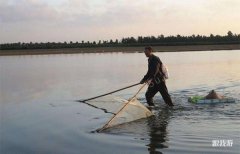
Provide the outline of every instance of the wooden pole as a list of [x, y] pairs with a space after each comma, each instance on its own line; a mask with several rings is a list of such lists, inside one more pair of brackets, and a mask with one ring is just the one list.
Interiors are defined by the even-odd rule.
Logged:
[[119, 91], [133, 87], [138, 85], [141, 83], [138, 83], [131, 85], [117, 90], [104, 94], [90, 98], [83, 100], [78, 100], [78, 102], [83, 102], [87, 101], [101, 97], [114, 93]]

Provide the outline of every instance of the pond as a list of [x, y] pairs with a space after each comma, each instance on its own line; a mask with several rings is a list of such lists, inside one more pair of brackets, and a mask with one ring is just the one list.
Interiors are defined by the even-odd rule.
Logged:
[[[40, 55], [10, 56], [0, 56], [0, 84], [1, 90], [0, 115], [1, 119], [0, 130], [1, 153], [25, 153], [66, 153], [70, 154], [79, 153], [178, 153], [184, 154], [189, 153], [226, 153], [237, 154], [240, 150], [239, 126], [240, 121], [240, 50], [228, 51], [172, 52], [155, 53], [169, 69], [170, 77], [167, 81], [167, 86], [174, 103], [174, 108], [168, 108], [163, 101], [161, 95], [157, 94], [154, 101], [159, 107], [154, 117], [143, 119], [112, 128], [103, 133], [92, 133], [108, 119], [110, 115], [92, 107], [75, 101], [95, 96], [139, 82], [147, 71], [147, 59], [143, 53], [97, 53], [75, 54]], [[196, 105], [188, 102], [188, 97], [196, 95], [205, 95], [212, 89], [225, 96], [236, 98], [236, 103], [225, 103], [210, 105]], [[138, 86], [113, 94], [127, 100], [140, 88]], [[233, 143], [231, 147], [217, 147], [212, 146], [216, 141]], [[144, 97], [145, 89], [137, 96], [141, 103], [147, 102]]]

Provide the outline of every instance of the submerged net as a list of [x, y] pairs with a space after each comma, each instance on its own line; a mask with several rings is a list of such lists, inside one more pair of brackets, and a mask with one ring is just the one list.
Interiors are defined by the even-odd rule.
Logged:
[[85, 102], [85, 103], [97, 108], [104, 110], [106, 113], [110, 113], [114, 115], [108, 120], [108, 122], [101, 128], [97, 130], [100, 131], [101, 131], [114, 126], [130, 122], [134, 121], [139, 119], [146, 118], [153, 115], [152, 112], [137, 100], [136, 96], [139, 92], [141, 89], [137, 92], [137, 94], [133, 96], [130, 100], [126, 100], [112, 95], [109, 95], [102, 97], [86, 101]]

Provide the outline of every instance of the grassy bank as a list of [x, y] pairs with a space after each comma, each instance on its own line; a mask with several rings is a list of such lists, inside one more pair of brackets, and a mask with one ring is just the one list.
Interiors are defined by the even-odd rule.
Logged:
[[[79, 48], [59, 49], [39, 49], [19, 50], [0, 50], [0, 56], [15, 55], [31, 55], [50, 54], [64, 54], [83, 53], [96, 53], [115, 52], [124, 52], [128, 53], [133, 52], [140, 52], [144, 50], [144, 47], [99, 47], [95, 48]], [[176, 46], [155, 46], [153, 47], [156, 52], [169, 52], [188, 51], [200, 51], [219, 50], [240, 50], [240, 44], [230, 44], [226, 45], [196, 45]]]

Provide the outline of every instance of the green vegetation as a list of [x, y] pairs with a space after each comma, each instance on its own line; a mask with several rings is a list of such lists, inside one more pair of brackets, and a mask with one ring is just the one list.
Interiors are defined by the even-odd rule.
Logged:
[[130, 47], [145, 46], [149, 45], [154, 46], [167, 46], [200, 45], [214, 45], [235, 44], [240, 44], [240, 34], [233, 34], [230, 30], [225, 36], [215, 35], [211, 34], [210, 36], [195, 35], [189, 36], [183, 36], [179, 35], [175, 36], [169, 36], [159, 35], [158, 37], [152, 36], [148, 36], [146, 37], [140, 36], [136, 38], [132, 37], [122, 38], [121, 42], [117, 39], [113, 41], [112, 39], [108, 41], [103, 41], [99, 40], [98, 42], [93, 41], [93, 42], [86, 41], [76, 42], [63, 42], [54, 43], [56, 42], [38, 43], [22, 43], [20, 42], [16, 43], [12, 43], [0, 44], [0, 49], [3, 50], [8, 50], [29, 49], [51, 49], [72, 48], [76, 48], [97, 47]]

